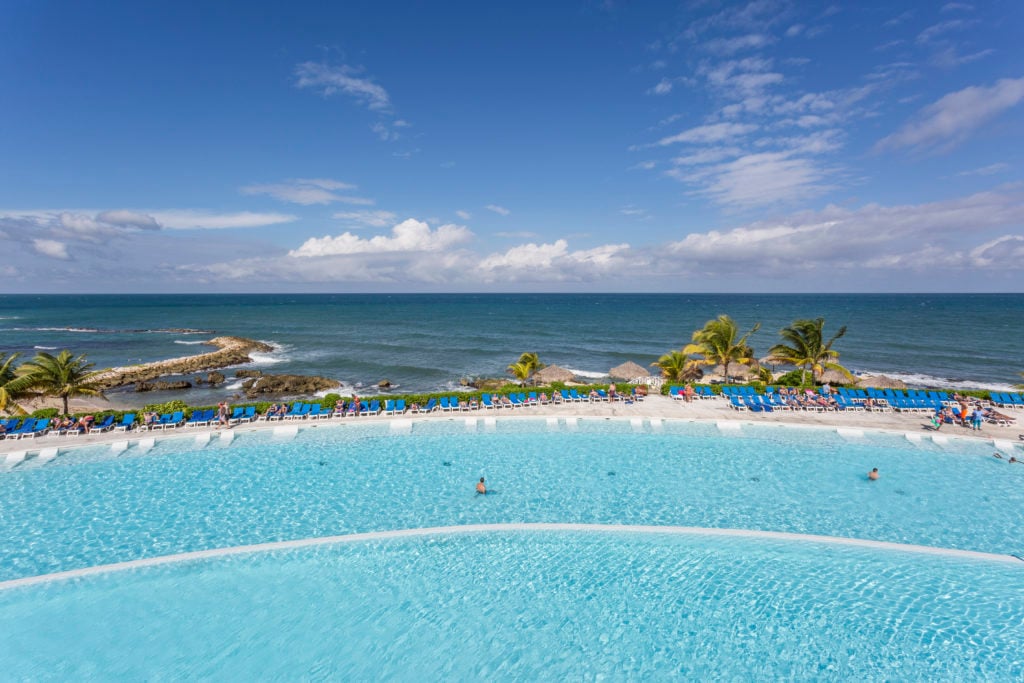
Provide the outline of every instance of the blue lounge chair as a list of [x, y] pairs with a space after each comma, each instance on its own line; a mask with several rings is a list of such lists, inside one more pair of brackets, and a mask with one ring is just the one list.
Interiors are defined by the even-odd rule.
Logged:
[[43, 418], [37, 421], [31, 430], [23, 434], [22, 437], [34, 438], [46, 434], [49, 430], [50, 419]]
[[481, 403], [485, 409], [494, 409], [494, 405], [491, 399], [491, 395], [489, 393], [485, 393], [481, 395]]
[[421, 409], [421, 412], [429, 413], [435, 411], [438, 407], [438, 401], [434, 398], [430, 398], [426, 404], [425, 408]]
[[8, 433], [7, 438], [19, 439], [26, 434], [33, 430], [36, 422], [35, 418], [26, 418], [18, 428], [12, 432]]
[[447, 412], [451, 411], [451, 409], [448, 397], [441, 397], [439, 403], [441, 412]]
[[113, 415], [108, 415], [99, 423], [94, 425], [90, 430], [102, 433], [113, 430], [115, 425]]
[[398, 399], [395, 403], [394, 414], [399, 415], [403, 415], [406, 411], [406, 404], [404, 399]]
[[513, 408], [520, 408], [524, 405], [516, 393], [510, 393], [508, 396]]
[[395, 401], [388, 398], [385, 402], [384, 414], [389, 415], [394, 415], [395, 411]]
[[460, 407], [458, 396], [454, 396], [449, 399], [449, 409], [454, 412], [454, 411], [458, 411], [462, 410], [464, 406]]
[[381, 411], [380, 404], [378, 400], [371, 400], [368, 410], [369, 414], [378, 415]]
[[119, 431], [124, 431], [126, 432], [132, 429], [134, 425], [136, 416], [134, 413], [129, 413], [124, 415], [121, 422], [117, 425], [116, 430]]

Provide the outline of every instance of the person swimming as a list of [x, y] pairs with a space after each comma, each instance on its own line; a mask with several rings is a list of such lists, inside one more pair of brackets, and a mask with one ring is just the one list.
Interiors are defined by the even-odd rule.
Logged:
[[476, 490], [477, 494], [487, 494], [487, 488], [485, 484], [485, 478], [481, 477], [479, 481], [476, 485]]
[[873, 481], [879, 479], [878, 467], [871, 470], [867, 475], [868, 479]]

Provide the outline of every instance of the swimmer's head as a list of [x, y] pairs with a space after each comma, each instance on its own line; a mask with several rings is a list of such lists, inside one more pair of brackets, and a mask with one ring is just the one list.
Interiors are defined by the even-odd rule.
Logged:
[[873, 472], [877, 473], [878, 472], [878, 468], [876, 467], [877, 468], [873, 468], [872, 471]]
[[481, 477], [479, 481], [481, 482], [479, 483], [484, 483], [485, 479], [484, 477]]

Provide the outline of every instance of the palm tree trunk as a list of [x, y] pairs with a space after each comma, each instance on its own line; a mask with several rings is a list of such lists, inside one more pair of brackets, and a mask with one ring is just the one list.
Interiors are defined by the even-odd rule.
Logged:
[[728, 383], [729, 381], [729, 374], [728, 372], [729, 368], [729, 364], [730, 364], [728, 359], [726, 359], [724, 365], [724, 370], [725, 382]]
[[69, 412], [69, 400], [67, 395], [62, 395], [63, 405], [63, 414], [68, 416]]

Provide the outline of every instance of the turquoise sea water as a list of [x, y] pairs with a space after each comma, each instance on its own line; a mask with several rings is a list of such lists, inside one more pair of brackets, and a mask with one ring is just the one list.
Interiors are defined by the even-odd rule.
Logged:
[[1020, 680], [1024, 673], [1024, 570], [1015, 565], [869, 549], [751, 539], [616, 533], [501, 532], [448, 535], [338, 545], [161, 566], [0, 592], [0, 652], [5, 678], [24, 680], [552, 680], [833, 680], [888, 681]]
[[[872, 433], [848, 440], [831, 431], [747, 425], [739, 437], [723, 437], [713, 424], [669, 422], [659, 432], [646, 425], [637, 433], [628, 421], [582, 420], [575, 431], [563, 424], [551, 429], [543, 420], [499, 420], [491, 432], [482, 423], [469, 430], [462, 419], [415, 423], [410, 434], [392, 434], [387, 423], [323, 425], [302, 430], [293, 440], [283, 440], [266, 431], [241, 434], [226, 448], [218, 440], [198, 450], [192, 437], [162, 440], [144, 455], [135, 444], [121, 456], [112, 454], [109, 446], [74, 449], [43, 465], [32, 459], [0, 477], [0, 580], [197, 550], [363, 532], [472, 524], [539, 522], [685, 526], [765, 530], [848, 537], [998, 553], [1024, 554], [1024, 467], [992, 458], [990, 444], [953, 440], [945, 447], [909, 443], [903, 436]], [[473, 486], [484, 475], [496, 495], [476, 496]], [[864, 473], [878, 466], [884, 478], [868, 483]]]
[[[238, 335], [273, 342], [278, 351], [260, 358], [257, 367], [276, 372], [325, 375], [352, 384], [373, 385], [385, 377], [407, 392], [451, 388], [466, 376], [501, 376], [522, 351], [537, 351], [543, 360], [596, 376], [629, 359], [646, 366], [668, 350], [680, 348], [706, 320], [727, 312], [745, 327], [761, 321], [763, 329], [751, 339], [759, 357], [778, 341], [777, 330], [799, 317], [825, 317], [831, 330], [847, 324], [849, 332], [837, 345], [843, 360], [854, 371], [884, 372], [929, 385], [979, 385], [1005, 388], [1020, 381], [1021, 341], [1024, 337], [1024, 295], [689, 295], [434, 294], [428, 295], [126, 295], [0, 296], [0, 352], [69, 348], [87, 354], [100, 368], [188, 355], [204, 349], [194, 343], [218, 334]], [[231, 390], [216, 392], [192, 391], [196, 404], [230, 394]]]

